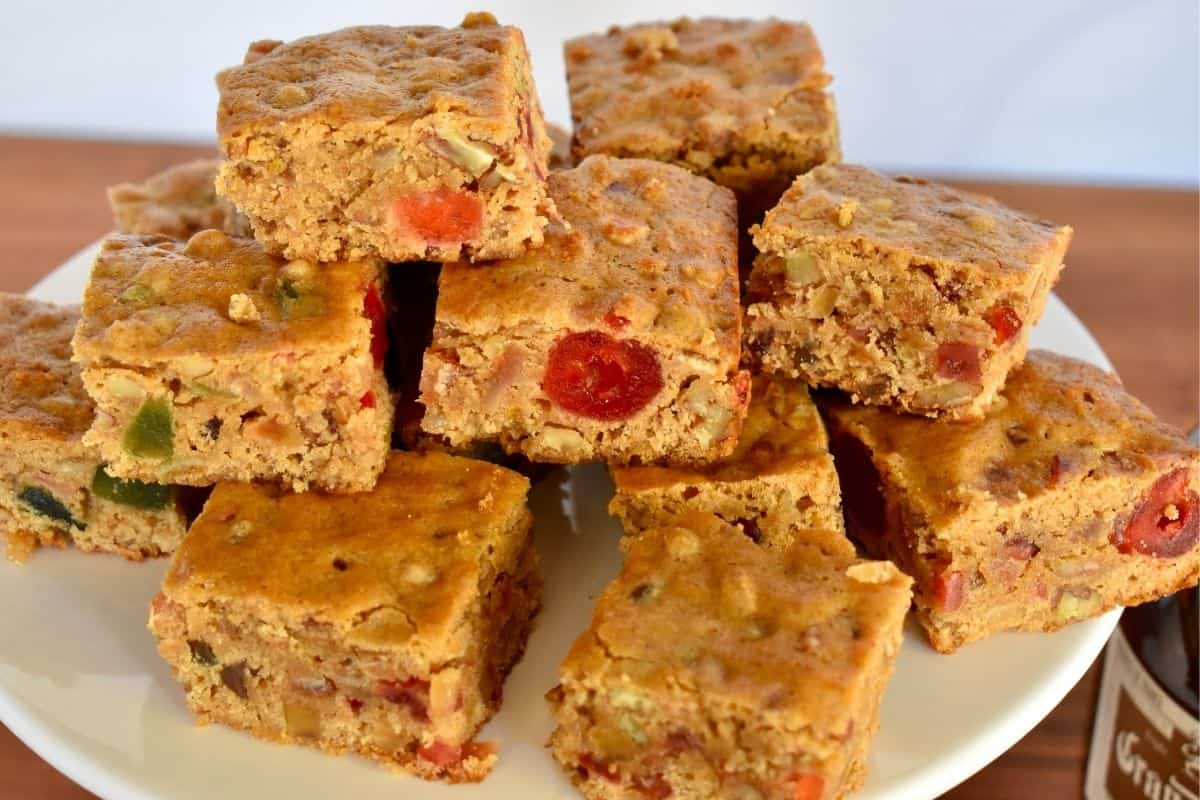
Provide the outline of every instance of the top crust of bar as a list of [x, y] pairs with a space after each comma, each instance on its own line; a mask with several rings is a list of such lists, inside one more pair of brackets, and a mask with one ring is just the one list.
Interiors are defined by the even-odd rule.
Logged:
[[831, 98], [825, 90], [831, 79], [824, 69], [824, 58], [810, 26], [798, 22], [684, 18], [679, 20], [610, 28], [606, 33], [575, 38], [564, 44], [577, 154], [603, 153], [685, 161], [690, 151], [706, 153], [713, 162], [761, 143], [784, 142], [796, 145], [816, 139], [835, 158], [838, 151], [836, 118]]
[[544, 245], [519, 257], [479, 266], [458, 263], [442, 267], [435, 339], [449, 331], [484, 336], [500, 330], [554, 331], [604, 328], [604, 317], [626, 320], [610, 330], [615, 336], [639, 338], [665, 351], [693, 351], [722, 363], [736, 363], [740, 349], [740, 318], [736, 258], [736, 211], [733, 193], [680, 168], [653, 161], [592, 156], [573, 169], [549, 175], [548, 190], [567, 224], [550, 223]]
[[824, 425], [804, 383], [786, 378], [761, 375], [754, 378], [748, 412], [735, 450], [731, 455], [700, 468], [651, 466], [613, 467], [611, 473], [619, 491], [636, 492], [697, 482], [738, 482], [766, 476], [834, 469]]
[[212, 228], [249, 235], [248, 225], [227, 202], [215, 195], [215, 179], [221, 161], [215, 158], [197, 160], [173, 165], [139, 183], [123, 183], [108, 188], [107, 196], [117, 230], [124, 233], [141, 234], [160, 234], [178, 238], [186, 238], [201, 230]]
[[[85, 364], [161, 364], [164, 360], [188, 355], [235, 358], [317, 348], [348, 347], [369, 341], [370, 322], [363, 316], [363, 298], [368, 286], [378, 281], [380, 265], [372, 261], [339, 262], [319, 265], [272, 256], [253, 240], [230, 237], [220, 231], [206, 230], [183, 242], [160, 236], [111, 235], [103, 242], [85, 292], [81, 321], [73, 342], [76, 360]], [[298, 281], [322, 298], [315, 314], [297, 319], [282, 320], [278, 289], [284, 280]]]
[[859, 249], [891, 251], [917, 264], [939, 264], [987, 273], [1018, 273], [1055, 266], [1062, 261], [1074, 231], [1008, 208], [991, 198], [911, 177], [888, 178], [860, 165], [823, 165], [798, 178], [760, 225], [751, 230], [758, 251], [786, 255], [788, 251], [816, 243], [838, 250]]
[[515, 97], [522, 92], [528, 58], [522, 33], [516, 28], [498, 25], [486, 15], [468, 15], [469, 27], [447, 28], [432, 26], [363, 26], [302, 38], [288, 43], [272, 40], [251, 43], [243, 65], [227, 69], [216, 76], [219, 90], [218, 133], [222, 139], [239, 135], [250, 129], [308, 120], [335, 127], [359, 120], [400, 123], [440, 112], [492, 121], [504, 133], [497, 140], [516, 139], [518, 131]]
[[185, 606], [216, 602], [258, 619], [288, 625], [310, 621], [331, 625], [353, 644], [375, 649], [408, 647], [433, 651], [445, 644], [488, 588], [480, 579], [510, 565], [523, 545], [531, 520], [525, 501], [530, 483], [518, 474], [487, 463], [440, 453], [393, 453], [374, 491], [359, 494], [287, 493], [265, 483], [219, 483], [172, 561], [162, 589], [168, 598]]
[[623, 540], [624, 569], [599, 599], [590, 628], [576, 641], [563, 665], [563, 682], [605, 687], [610, 681], [641, 688], [652, 696], [686, 687], [702, 702], [731, 706], [776, 718], [781, 726], [794, 730], [810, 724], [823, 732], [844, 733], [868, 678], [863, 671], [871, 653], [893, 638], [910, 604], [911, 581], [888, 562], [859, 562], [849, 541], [841, 534], [816, 530], [800, 532], [794, 544], [785, 551], [768, 551], [711, 515], [691, 514], [676, 527], [659, 528]]
[[829, 412], [835, 421], [886, 463], [890, 476], [904, 487], [909, 501], [934, 524], [974, 514], [981, 503], [1009, 504], [1034, 499], [1088, 476], [1094, 480], [1115, 476], [1135, 478], [1189, 465], [1200, 480], [1200, 454], [1180, 431], [1157, 419], [1149, 409], [1125, 391], [1117, 377], [1085, 362], [1045, 351], [1032, 350], [1023, 365], [1012, 372], [998, 402], [980, 420], [948, 424], [868, 406], [831, 405]]
[[79, 318], [78, 306], [60, 306], [0, 292], [0, 435], [4, 438], [33, 437], [63, 441], [77, 441], [88, 428], [93, 416], [93, 405], [83, 389], [78, 368], [71, 363], [71, 338]]

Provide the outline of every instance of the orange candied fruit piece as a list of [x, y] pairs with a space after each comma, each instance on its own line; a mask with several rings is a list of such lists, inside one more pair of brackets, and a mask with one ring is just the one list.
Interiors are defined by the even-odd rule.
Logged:
[[429, 244], [447, 244], [467, 242], [477, 237], [482, 227], [483, 209], [482, 203], [478, 197], [468, 192], [441, 186], [433, 190], [406, 194], [396, 197], [393, 202], [393, 212], [400, 229]]

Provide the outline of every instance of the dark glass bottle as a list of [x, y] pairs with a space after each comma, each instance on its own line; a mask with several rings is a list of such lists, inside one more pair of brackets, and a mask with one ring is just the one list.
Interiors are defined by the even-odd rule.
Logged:
[[1107, 648], [1085, 784], [1086, 800], [1197, 800], [1200, 796], [1200, 715], [1198, 695], [1200, 680], [1200, 617], [1200, 589], [1193, 588], [1173, 596], [1126, 610]]

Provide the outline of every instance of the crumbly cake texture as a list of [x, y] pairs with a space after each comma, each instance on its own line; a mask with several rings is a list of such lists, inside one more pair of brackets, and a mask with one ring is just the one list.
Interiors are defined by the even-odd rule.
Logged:
[[600, 597], [589, 629], [575, 643], [561, 667], [560, 685], [549, 693], [557, 726], [549, 743], [554, 756], [589, 800], [664, 798], [683, 800], [746, 797], [768, 800], [820, 800], [843, 797], [863, 783], [868, 744], [877, 727], [879, 703], [892, 671], [911, 594], [911, 581], [888, 562], [860, 561], [844, 535], [815, 529], [798, 535], [790, 547], [777, 553], [755, 545], [739, 532], [708, 514], [682, 518], [678, 527], [657, 528], [621, 542], [626, 557], [621, 573]]
[[1041, 316], [1050, 290], [1058, 277], [1073, 230], [1008, 209], [993, 200], [913, 178], [887, 178], [858, 165], [822, 166], [799, 178], [752, 234], [758, 251], [749, 282], [745, 342], [748, 361], [757, 368], [844, 390], [859, 402], [892, 406], [908, 413], [978, 419], [1026, 353], [1029, 331]]
[[490, 464], [439, 454], [396, 453], [372, 492], [358, 495], [289, 494], [265, 484], [219, 484], [179, 550], [151, 610], [149, 625], [199, 721], [223, 723], [267, 740], [307, 744], [332, 752], [354, 752], [428, 779], [479, 781], [496, 761], [495, 746], [472, 738], [500, 705], [504, 678], [521, 654], [541, 598], [524, 477]]
[[552, 143], [552, 148], [549, 155], [549, 168], [554, 171], [572, 168], [576, 165], [576, 161], [571, 152], [571, 134], [562, 127], [556, 124], [547, 122], [546, 129]]
[[205, 486], [221, 480], [275, 479], [301, 492], [311, 484], [331, 490], [361, 491], [372, 488], [389, 452], [393, 409], [382, 366], [387, 345], [381, 264], [371, 261], [316, 263], [272, 257], [257, 243], [208, 229], [183, 242], [159, 236], [114, 235], [105, 240], [93, 266], [73, 347], [85, 387], [99, 410], [83, 442], [97, 448], [115, 476]]
[[740, 196], [778, 198], [794, 177], [817, 165], [840, 160], [837, 117], [822, 53], [811, 28], [807, 24], [774, 20], [685, 19], [609, 29], [606, 33], [568, 40], [565, 52], [574, 133], [573, 148], [577, 158], [596, 153], [653, 159], [678, 164], [737, 191]]
[[160, 234], [179, 239], [186, 239], [204, 229], [217, 229], [239, 236], [251, 236], [249, 223], [229, 202], [216, 194], [215, 179], [221, 160], [213, 158], [182, 163], [170, 167], [139, 183], [124, 183], [108, 188], [107, 197], [118, 232], [137, 234]]
[[823, 423], [805, 385], [789, 379], [758, 376], [753, 380], [749, 410], [734, 453], [709, 465], [692, 468], [652, 466], [612, 467], [615, 493], [608, 508], [620, 519], [627, 533], [662, 526], [690, 511], [706, 511], [741, 529], [750, 539], [771, 547], [785, 547], [797, 532], [813, 527], [843, 531], [840, 490]]
[[487, 259], [515, 256], [542, 243], [544, 225], [556, 215], [544, 184], [550, 147], [522, 33], [518, 29], [499, 25], [489, 14], [470, 14], [461, 27], [355, 27], [289, 42], [268, 41], [251, 43], [244, 64], [219, 74], [218, 136], [226, 160], [217, 178], [217, 190], [250, 218], [256, 237], [272, 250], [318, 261], [379, 256], [389, 261]]
[[38, 546], [77, 546], [80, 550], [114, 552], [133, 560], [172, 552], [186, 530], [186, 520], [173, 487], [113, 481], [94, 452], [83, 445], [82, 438], [93, 418], [93, 405], [83, 389], [78, 368], [71, 363], [70, 341], [79, 317], [78, 308], [59, 306], [0, 292], [0, 528], [9, 558], [23, 562]]
[[481, 268], [459, 262], [442, 268], [433, 341], [425, 356], [422, 378], [423, 430], [445, 437], [454, 446], [487, 439], [541, 462], [566, 463], [603, 459], [613, 462], [700, 462], [727, 454], [734, 448], [748, 402], [750, 376], [738, 369], [741, 321], [735, 258], [736, 219], [732, 193], [682, 169], [653, 161], [593, 156], [574, 169], [550, 174], [549, 189], [566, 222], [549, 227], [543, 248]]
[[1135, 606], [1195, 585], [1200, 578], [1200, 455], [1179, 431], [1157, 420], [1145, 406], [1124, 392], [1116, 377], [1083, 362], [1035, 349], [1011, 376], [1000, 400], [982, 420], [950, 425], [875, 408], [834, 403], [827, 408], [834, 453], [843, 488], [848, 528], [873, 556], [891, 559], [916, 580], [916, 611], [934, 646], [943, 653], [1001, 630], [1053, 630], [1120, 605]]

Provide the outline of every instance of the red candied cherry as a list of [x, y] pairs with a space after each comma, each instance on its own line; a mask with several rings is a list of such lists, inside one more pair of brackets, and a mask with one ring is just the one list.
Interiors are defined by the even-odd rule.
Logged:
[[551, 348], [543, 378], [543, 389], [556, 405], [575, 414], [605, 421], [626, 419], [643, 408], [661, 391], [663, 384], [660, 363], [654, 351], [634, 340], [619, 340], [600, 330], [563, 335]]
[[994, 331], [994, 342], [998, 345], [1003, 344], [1012, 339], [1021, 329], [1023, 323], [1016, 311], [1008, 304], [998, 303], [985, 313], [985, 319]]
[[608, 781], [615, 783], [620, 781], [620, 774], [616, 768], [603, 760], [588, 753], [583, 753], [578, 759], [580, 768], [587, 772], [589, 776], [593, 774], [598, 775]]
[[369, 390], [360, 397], [360, 407], [364, 409], [374, 409], [377, 405], [377, 401], [374, 391]]
[[378, 680], [375, 684], [375, 693], [384, 699], [407, 708], [414, 718], [423, 721], [428, 721], [428, 712], [427, 705], [430, 683], [414, 677], [402, 681], [398, 680]]
[[948, 612], [954, 612], [960, 608], [964, 598], [964, 578], [962, 572], [952, 571], [943, 571], [936, 575], [933, 586], [935, 603], [939, 609]]
[[393, 200], [393, 213], [402, 230], [410, 232], [422, 241], [432, 244], [461, 243], [476, 238], [482, 226], [483, 208], [479, 199], [471, 193], [442, 186], [432, 190], [401, 195]]
[[667, 800], [673, 796], [673, 788], [659, 773], [647, 776], [640, 776], [633, 781], [633, 788], [642, 795], [653, 800]]
[[616, 330], [622, 329], [628, 325], [631, 320], [610, 310], [603, 318], [604, 322], [610, 327]]
[[979, 348], [974, 345], [963, 342], [949, 342], [939, 345], [935, 357], [935, 371], [938, 376], [950, 379], [978, 383], [981, 377], [981, 370]]
[[419, 747], [418, 754], [422, 759], [443, 768], [457, 763], [462, 760], [463, 747], [449, 744], [440, 740], [435, 740], [432, 744]]
[[1006, 555], [1013, 559], [1021, 561], [1027, 561], [1040, 552], [1040, 548], [1030, 540], [1023, 537], [1015, 537], [1004, 542], [1003, 548]]
[[1161, 477], [1153, 484], [1124, 527], [1111, 533], [1110, 540], [1121, 553], [1135, 553], [1162, 558], [1174, 558], [1191, 550], [1200, 540], [1200, 498], [1195, 491], [1188, 488], [1189, 469], [1179, 468]]
[[824, 796], [825, 783], [823, 777], [816, 773], [807, 772], [798, 774], [789, 780], [793, 800], [821, 800]]
[[364, 295], [363, 314], [369, 320], [371, 328], [371, 336], [370, 349], [376, 368], [382, 367], [386, 353], [388, 342], [386, 320], [386, 310], [377, 286], [372, 285]]

